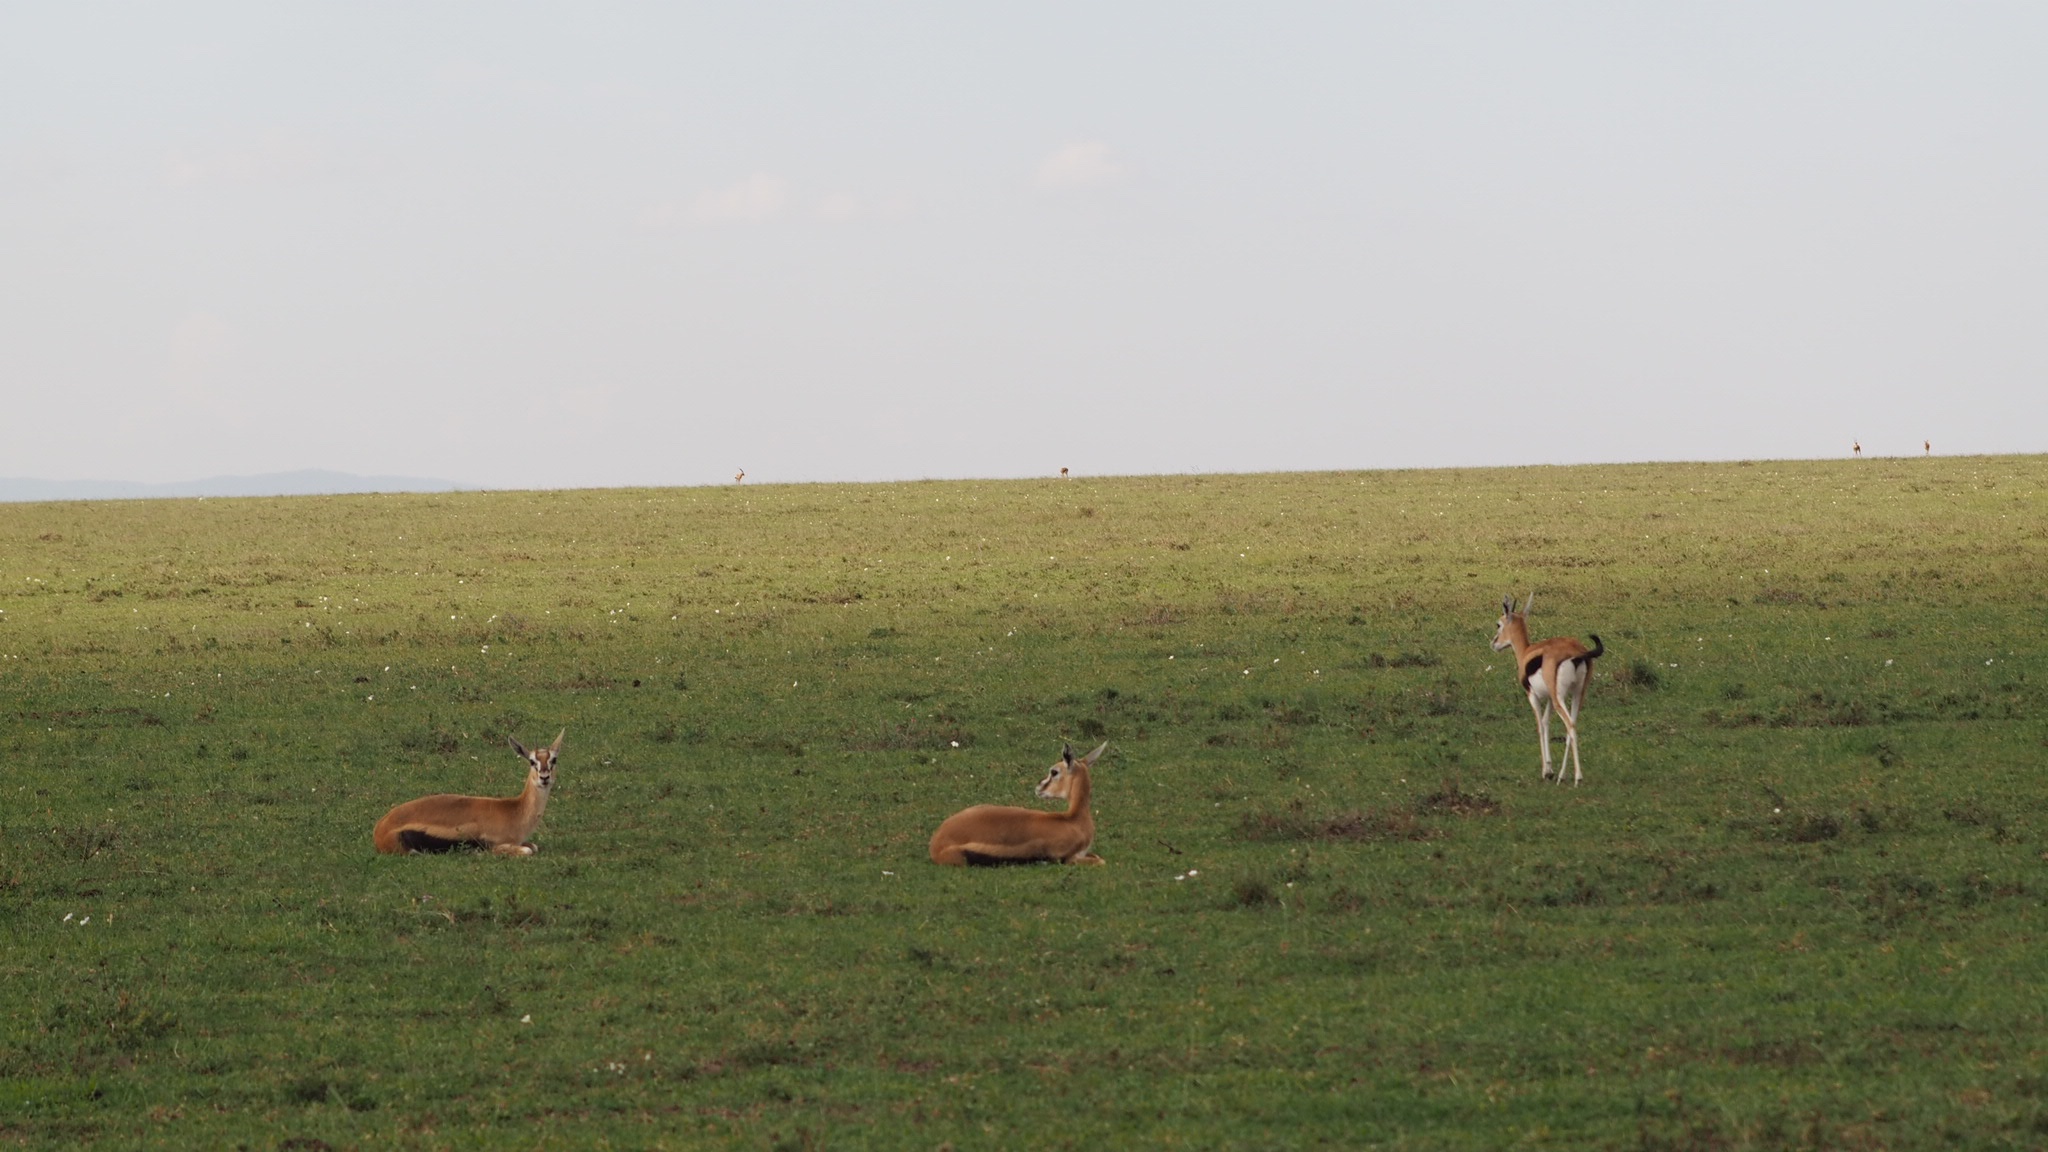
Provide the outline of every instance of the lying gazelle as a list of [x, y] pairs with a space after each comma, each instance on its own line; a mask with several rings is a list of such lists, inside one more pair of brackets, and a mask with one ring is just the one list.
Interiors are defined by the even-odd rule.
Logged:
[[443, 852], [458, 848], [487, 849], [495, 854], [529, 856], [538, 851], [530, 839], [541, 820], [551, 791], [556, 762], [566, 730], [547, 748], [526, 749], [509, 737], [510, 746], [529, 762], [526, 786], [518, 796], [507, 798], [478, 797], [448, 794], [430, 795], [395, 806], [374, 826], [373, 843], [380, 853]]
[[1107, 747], [1106, 741], [1086, 756], [1076, 760], [1070, 746], [1064, 744], [1061, 759], [1053, 765], [1035, 793], [1042, 798], [1068, 800], [1066, 812], [1052, 812], [1013, 806], [976, 805], [947, 817], [931, 838], [929, 850], [932, 861], [942, 865], [1003, 865], [1046, 861], [1098, 865], [1105, 862], [1091, 851], [1095, 825], [1089, 809], [1091, 786], [1089, 771]]
[[[1542, 758], [1542, 779], [1553, 778], [1549, 740], [1549, 719], [1552, 702], [1564, 723], [1566, 735], [1565, 757], [1569, 757], [1576, 787], [1581, 778], [1577, 724], [1592, 671], [1592, 661], [1604, 653], [1604, 645], [1597, 634], [1589, 634], [1595, 646], [1590, 650], [1575, 639], [1559, 637], [1531, 643], [1525, 618], [1533, 602], [1533, 591], [1517, 612], [1511, 596], [1503, 599], [1502, 612], [1492, 646], [1497, 651], [1512, 647], [1516, 657], [1518, 679], [1535, 714]], [[1564, 764], [1560, 759], [1555, 780], [1562, 783]]]

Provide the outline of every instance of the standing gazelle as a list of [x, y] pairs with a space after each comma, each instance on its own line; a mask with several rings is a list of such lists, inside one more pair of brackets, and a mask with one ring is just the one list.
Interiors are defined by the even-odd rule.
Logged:
[[[1516, 658], [1518, 679], [1535, 714], [1542, 760], [1542, 778], [1549, 781], [1553, 776], [1549, 738], [1549, 716], [1553, 702], [1565, 725], [1566, 745], [1564, 756], [1569, 758], [1576, 788], [1582, 776], [1579, 764], [1578, 720], [1595, 659], [1604, 654], [1604, 645], [1597, 634], [1589, 634], [1595, 646], [1590, 650], [1575, 639], [1560, 637], [1531, 643], [1525, 618], [1533, 601], [1533, 591], [1518, 613], [1511, 596], [1503, 599], [1502, 612], [1492, 646], [1497, 651], [1512, 647]], [[1555, 780], [1561, 784], [1565, 765], [1560, 759]]]
[[496, 854], [530, 856], [538, 851], [530, 839], [541, 820], [552, 788], [555, 764], [566, 731], [561, 732], [550, 747], [528, 750], [509, 737], [510, 746], [529, 762], [526, 785], [518, 797], [500, 798], [442, 794], [426, 796], [395, 806], [374, 827], [373, 842], [379, 853], [442, 852], [464, 847], [487, 849]]
[[1090, 770], [1107, 747], [1106, 741], [1084, 757], [1076, 759], [1070, 746], [1063, 745], [1062, 755], [1035, 790], [1041, 798], [1068, 800], [1065, 813], [1009, 806], [976, 805], [948, 817], [935, 832], [929, 844], [930, 859], [940, 865], [1002, 865], [1045, 861], [1099, 865], [1105, 862], [1091, 851], [1095, 826], [1089, 808], [1091, 791]]

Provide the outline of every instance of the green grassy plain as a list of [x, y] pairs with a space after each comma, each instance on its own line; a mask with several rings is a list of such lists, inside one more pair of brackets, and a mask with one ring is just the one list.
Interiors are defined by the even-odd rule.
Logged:
[[[0, 1146], [331, 1148], [1891, 1148], [2048, 1146], [2048, 670], [2043, 627], [2048, 457], [2020, 457], [21, 505], [0, 506]], [[932, 827], [970, 802], [1023, 803], [1062, 740], [1112, 742], [1095, 779], [1102, 868], [939, 869], [924, 858]], [[503, 739], [543, 742], [569, 730], [537, 858], [374, 856], [369, 828], [389, 805], [429, 791], [511, 794], [524, 770]], [[1535, 635], [1600, 633], [1608, 646], [1586, 705], [1583, 788], [1539, 784], [1533, 722], [1491, 637], [1501, 595], [1535, 588]]]

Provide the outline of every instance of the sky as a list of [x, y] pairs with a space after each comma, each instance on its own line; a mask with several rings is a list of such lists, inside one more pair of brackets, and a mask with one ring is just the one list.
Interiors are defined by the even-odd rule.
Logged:
[[526, 488], [772, 482], [1389, 468], [1839, 456], [2048, 451], [2048, 5], [2033, 3], [1112, 3], [195, 3], [0, 5], [0, 475], [157, 482], [313, 468]]

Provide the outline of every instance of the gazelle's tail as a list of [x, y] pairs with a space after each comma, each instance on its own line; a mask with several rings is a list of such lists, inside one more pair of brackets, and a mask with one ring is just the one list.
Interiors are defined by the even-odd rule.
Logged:
[[1590, 661], [1604, 655], [1604, 645], [1599, 635], [1588, 633], [1589, 638], [1593, 641], [1593, 648], [1584, 654], [1582, 659]]

